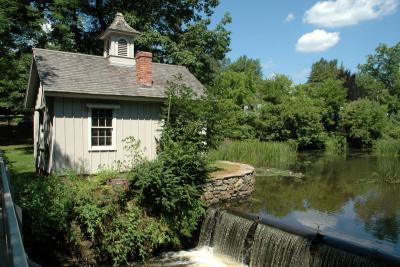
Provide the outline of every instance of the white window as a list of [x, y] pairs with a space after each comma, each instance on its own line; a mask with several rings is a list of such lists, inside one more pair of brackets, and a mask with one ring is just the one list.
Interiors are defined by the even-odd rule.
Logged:
[[105, 105], [88, 104], [89, 111], [88, 112], [88, 140], [89, 150], [93, 151], [100, 150], [116, 150], [116, 125], [115, 110], [119, 107], [115, 105], [111, 105], [103, 104]]
[[127, 57], [128, 55], [128, 44], [126, 40], [122, 38], [118, 40], [118, 56], [123, 56]]

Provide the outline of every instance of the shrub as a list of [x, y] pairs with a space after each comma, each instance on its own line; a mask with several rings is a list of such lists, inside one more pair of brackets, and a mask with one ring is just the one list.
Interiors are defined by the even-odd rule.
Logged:
[[165, 242], [168, 238], [166, 231], [168, 228], [163, 221], [152, 217], [148, 217], [135, 203], [127, 203], [126, 211], [117, 215], [112, 221], [110, 227], [110, 231], [105, 232], [102, 244], [105, 250], [113, 260], [114, 266], [118, 266], [129, 261], [136, 260], [143, 260], [151, 254], [153, 250]]
[[341, 113], [342, 120], [341, 124], [347, 135], [348, 139], [353, 146], [364, 147], [368, 147], [372, 146], [373, 142], [382, 136], [387, 117], [387, 108], [373, 101], [366, 99], [361, 99], [345, 105]]
[[262, 107], [258, 125], [260, 139], [264, 141], [284, 141], [293, 140], [297, 142], [300, 149], [311, 148], [320, 148], [323, 146], [324, 134], [324, 127], [322, 123], [322, 112], [320, 105], [317, 101], [306, 96], [288, 96], [282, 104], [274, 105], [267, 104]]
[[192, 102], [192, 95], [188, 88], [175, 85], [170, 88], [169, 95], [169, 105], [164, 111], [164, 117], [165, 121], [160, 140], [160, 146], [161, 150], [156, 160], [152, 162], [145, 162], [139, 165], [133, 170], [131, 180], [137, 191], [139, 202], [156, 216], [163, 216], [175, 234], [177, 242], [182, 237], [190, 237], [192, 232], [196, 229], [199, 219], [203, 216], [204, 210], [200, 197], [205, 183], [208, 178], [206, 157], [207, 145], [205, 139], [203, 117], [196, 112], [197, 105]]
[[24, 214], [24, 235], [29, 240], [34, 240], [37, 242], [56, 242], [59, 237], [65, 235], [69, 227], [68, 222], [71, 215], [70, 211], [73, 205], [72, 198], [73, 190], [64, 184], [63, 177], [51, 176], [46, 179], [37, 179], [21, 180], [17, 175], [13, 181], [14, 187], [17, 189], [15, 194], [16, 202], [22, 207]]

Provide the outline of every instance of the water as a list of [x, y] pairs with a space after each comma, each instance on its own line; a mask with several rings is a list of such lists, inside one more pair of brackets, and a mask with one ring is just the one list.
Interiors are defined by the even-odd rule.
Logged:
[[265, 225], [222, 211], [218, 211], [210, 209], [207, 214], [200, 236], [201, 243], [198, 248], [190, 251], [183, 251], [172, 253], [168, 253], [161, 258], [148, 262], [146, 266], [179, 266], [230, 267], [262, 267], [266, 266], [281, 267], [325, 267], [329, 266], [336, 267], [374, 267], [384, 266], [353, 254], [326, 245], [318, 240], [307, 239], [270, 226]]
[[304, 238], [284, 232], [278, 229], [263, 225], [259, 225], [256, 230], [252, 249], [250, 265], [255, 267], [258, 266], [274, 266], [278, 267], [283, 266], [291, 266], [295, 267], [300, 266], [308, 266], [309, 262], [309, 254], [310, 242]]
[[160, 259], [155, 259], [147, 263], [146, 266], [158, 266], [181, 267], [185, 266], [202, 267], [243, 267], [247, 265], [243, 262], [247, 252], [245, 248], [246, 238], [254, 223], [248, 220], [231, 214], [225, 211], [221, 211], [214, 209], [209, 209], [203, 223], [199, 240], [198, 248], [188, 251], [181, 251], [173, 253], [167, 253]]
[[[284, 173], [277, 176], [257, 176], [256, 181], [256, 189], [249, 201], [239, 204], [235, 204], [230, 208], [285, 224], [317, 231], [325, 235], [373, 249], [369, 257], [373, 257], [376, 251], [400, 257], [400, 186], [379, 182], [381, 179], [400, 177], [400, 160], [379, 158], [363, 153], [352, 153], [346, 157], [327, 157], [322, 154], [308, 153], [299, 155], [297, 163], [289, 170], [303, 174], [289, 177]], [[373, 262], [368, 259], [327, 245], [323, 242], [307, 239], [270, 226], [256, 223], [221, 210], [209, 209], [202, 227], [198, 249], [166, 254], [163, 258], [150, 262], [149, 266], [188, 266], [205, 267], [248, 266], [252, 267], [265, 266], [290, 267], [305, 266], [309, 267], [384, 266], [381, 262]]]
[[213, 232], [213, 236], [212, 241], [209, 245], [213, 247], [216, 254], [222, 255], [227, 255], [236, 261], [242, 263], [244, 262], [244, 246], [247, 235], [253, 223], [250, 221], [237, 216], [235, 216], [225, 212], [221, 212], [218, 218]]
[[378, 182], [386, 177], [400, 176], [400, 163], [399, 159], [378, 158], [364, 153], [353, 153], [345, 157], [330, 157], [315, 153], [300, 154], [297, 163], [291, 167], [292, 171], [303, 174], [303, 178], [298, 178], [279, 176], [257, 177], [255, 189], [251, 201], [238, 205], [234, 205], [234, 209], [259, 215], [263, 217], [276, 219], [285, 223], [319, 230], [323, 233], [363, 245], [394, 255], [400, 256], [400, 185]]

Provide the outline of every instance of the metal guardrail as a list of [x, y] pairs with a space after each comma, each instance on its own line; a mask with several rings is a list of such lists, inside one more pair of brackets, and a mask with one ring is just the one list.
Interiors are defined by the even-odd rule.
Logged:
[[19, 219], [21, 219], [21, 212], [18, 212], [20, 209], [13, 201], [10, 185], [10, 181], [8, 172], [2, 151], [0, 151], [1, 186], [1, 203], [2, 213], [0, 219], [2, 222], [3, 229], [1, 229], [3, 233], [3, 243], [4, 250], [2, 254], [5, 259], [0, 259], [8, 267], [28, 267], [30, 262], [25, 251], [22, 238]]

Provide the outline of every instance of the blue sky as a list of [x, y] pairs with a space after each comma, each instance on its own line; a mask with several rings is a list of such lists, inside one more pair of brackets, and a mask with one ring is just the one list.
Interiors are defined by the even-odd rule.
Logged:
[[266, 0], [221, 0], [213, 16], [213, 23], [218, 22], [225, 13], [230, 13], [233, 20], [228, 28], [231, 32], [231, 51], [227, 56], [233, 60], [243, 55], [261, 60], [266, 78], [274, 73], [283, 73], [288, 75], [297, 83], [304, 82], [307, 78], [312, 63], [323, 57], [327, 59], [336, 59], [353, 71], [357, 71], [357, 64], [365, 62], [367, 54], [372, 54], [379, 43], [385, 43], [392, 46], [400, 41], [400, 0], [347, 0], [325, 1], [297, 0], [282, 0], [278, 1]]

